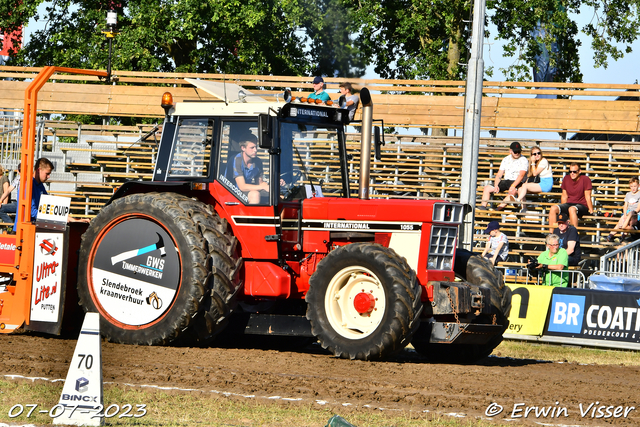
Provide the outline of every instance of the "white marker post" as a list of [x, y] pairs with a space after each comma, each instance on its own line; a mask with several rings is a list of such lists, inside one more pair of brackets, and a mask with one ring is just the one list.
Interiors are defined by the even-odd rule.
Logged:
[[99, 324], [99, 315], [95, 313], [86, 313], [83, 324], [58, 405], [64, 408], [64, 412], [53, 420], [53, 425], [99, 426], [104, 424], [103, 407], [103, 385], [101, 355], [101, 342]]

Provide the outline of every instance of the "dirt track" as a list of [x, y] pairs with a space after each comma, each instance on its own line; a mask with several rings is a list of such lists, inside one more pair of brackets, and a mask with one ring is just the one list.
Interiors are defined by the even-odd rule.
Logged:
[[[533, 411], [527, 418], [521, 417], [515, 425], [531, 425], [535, 422], [559, 425], [640, 425], [640, 394], [637, 390], [640, 379], [640, 367], [606, 366], [590, 366], [490, 357], [475, 365], [468, 366], [427, 364], [413, 351], [405, 351], [389, 362], [364, 362], [335, 359], [314, 345], [301, 352], [280, 352], [272, 350], [208, 348], [140, 347], [103, 343], [102, 349], [104, 382], [137, 384], [149, 384], [220, 391], [260, 397], [277, 396], [298, 399], [311, 403], [319, 400], [336, 405], [349, 403], [357, 408], [366, 405], [378, 408], [465, 414], [468, 418], [486, 417], [485, 412], [492, 402], [502, 406], [504, 410], [492, 419], [502, 422], [509, 418], [516, 404], [522, 403], [520, 415], [530, 406], [557, 408], [565, 407], [568, 417], [536, 416]], [[0, 375], [15, 374], [32, 377], [65, 378], [76, 340], [69, 340], [21, 335], [0, 335]], [[598, 412], [589, 410], [587, 416], [580, 417], [580, 403], [583, 410], [596, 401], [601, 405], [636, 407], [624, 416], [597, 419]]]

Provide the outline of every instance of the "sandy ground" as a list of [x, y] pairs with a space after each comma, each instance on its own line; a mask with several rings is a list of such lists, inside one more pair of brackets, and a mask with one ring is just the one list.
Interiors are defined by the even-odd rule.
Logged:
[[[640, 425], [640, 367], [584, 365], [513, 359], [493, 356], [473, 365], [428, 364], [414, 351], [406, 350], [388, 362], [365, 362], [336, 359], [314, 344], [299, 352], [229, 348], [192, 348], [127, 346], [103, 342], [102, 349], [104, 381], [118, 384], [155, 385], [218, 391], [263, 397], [278, 396], [316, 404], [321, 401], [334, 405], [350, 404], [355, 409], [383, 408], [397, 410], [428, 411], [440, 414], [455, 413], [471, 418], [488, 418], [487, 413], [499, 413], [490, 419], [504, 423], [513, 415], [516, 420], [507, 423], [521, 425]], [[15, 374], [30, 377], [65, 378], [75, 346], [75, 340], [24, 335], [0, 335], [0, 375]], [[550, 407], [546, 416], [538, 411]], [[527, 417], [525, 411], [531, 407], [538, 407], [529, 412]]]

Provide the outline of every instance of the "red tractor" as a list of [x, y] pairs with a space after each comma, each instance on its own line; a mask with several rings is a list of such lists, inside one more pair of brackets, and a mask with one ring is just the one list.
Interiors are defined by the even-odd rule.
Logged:
[[[410, 344], [432, 360], [471, 361], [489, 354], [501, 342], [512, 297], [501, 276], [489, 262], [457, 247], [464, 205], [441, 201], [369, 199], [367, 186], [371, 139], [371, 101], [366, 88], [361, 94], [363, 105], [363, 146], [360, 175], [353, 171], [343, 131], [349, 120], [347, 110], [340, 105], [319, 104], [285, 94], [286, 102], [270, 102], [242, 94], [238, 102], [172, 102], [170, 93], [162, 97], [166, 115], [152, 182], [131, 181], [123, 184], [84, 232], [79, 250], [77, 292], [83, 310], [101, 314], [101, 333], [111, 341], [132, 344], [163, 344], [208, 345], [254, 335], [270, 336], [274, 341], [294, 338], [298, 343], [316, 341], [338, 357], [366, 360], [384, 358]], [[353, 178], [364, 177], [357, 191]]]

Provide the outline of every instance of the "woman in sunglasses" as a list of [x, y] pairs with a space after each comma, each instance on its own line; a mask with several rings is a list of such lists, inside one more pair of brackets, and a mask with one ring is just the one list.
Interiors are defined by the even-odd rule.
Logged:
[[[520, 213], [527, 213], [526, 205], [524, 202], [528, 193], [532, 193], [536, 194], [549, 192], [552, 188], [553, 182], [553, 177], [552, 170], [547, 159], [544, 157], [540, 147], [534, 146], [531, 150], [531, 155], [529, 163], [529, 168], [527, 174], [527, 179], [518, 190], [518, 196], [516, 200], [523, 203]], [[498, 210], [505, 208], [506, 202], [498, 206]], [[505, 201], [514, 201], [507, 198]]]

